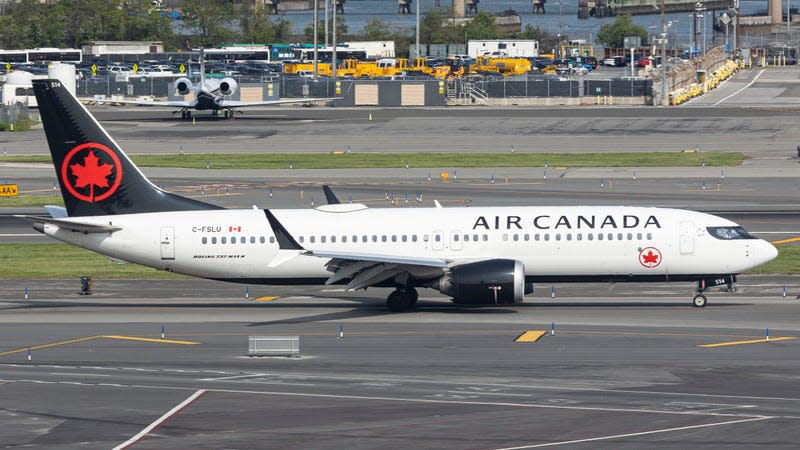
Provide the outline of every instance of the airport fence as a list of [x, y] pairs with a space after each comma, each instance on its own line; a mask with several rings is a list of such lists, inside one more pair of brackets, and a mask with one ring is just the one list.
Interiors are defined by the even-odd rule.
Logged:
[[39, 116], [37, 111], [32, 111], [27, 104], [20, 103], [9, 105], [0, 105], [0, 124], [4, 125], [9, 124], [15, 124], [21, 120], [39, 120]]

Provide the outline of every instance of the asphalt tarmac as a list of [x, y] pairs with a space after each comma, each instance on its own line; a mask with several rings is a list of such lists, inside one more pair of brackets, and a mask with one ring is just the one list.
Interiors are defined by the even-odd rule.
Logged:
[[[741, 276], [735, 292], [711, 291], [707, 308], [692, 308], [689, 283], [542, 285], [518, 307], [464, 308], [433, 292], [423, 291], [416, 311], [393, 315], [384, 308], [385, 288], [349, 293], [338, 287], [262, 287], [197, 280], [96, 280], [92, 296], [78, 296], [79, 280], [5, 280], [0, 283], [0, 443], [3, 448], [111, 448], [124, 444], [134, 448], [531, 448], [547, 445], [570, 448], [795, 448], [800, 438], [800, 397], [796, 389], [800, 360], [800, 285], [795, 276]], [[794, 148], [800, 139], [795, 123], [794, 84], [800, 70], [766, 72], [740, 93], [757, 72], [742, 73], [725, 85], [716, 107], [698, 102], [679, 108], [486, 109], [478, 108], [357, 110], [283, 109], [249, 113], [232, 121], [198, 120], [195, 126], [154, 110], [98, 108], [100, 119], [128, 151], [223, 151], [326, 151], [349, 143], [354, 151], [381, 150], [503, 151], [507, 148], [568, 151], [702, 148], [744, 151], [749, 160], [737, 168], [477, 169], [423, 168], [349, 171], [236, 171], [149, 169], [147, 175], [170, 191], [230, 207], [312, 207], [324, 201], [320, 185], [329, 182], [342, 200], [390, 208], [431, 207], [435, 198], [448, 208], [487, 205], [647, 205], [698, 209], [732, 219], [766, 240], [797, 238], [800, 169]], [[246, 357], [250, 335], [300, 336], [300, 358]], [[0, 181], [21, 182], [25, 191], [52, 194], [53, 168], [0, 165]], [[17, 209], [0, 214], [0, 242], [49, 242], [9, 214], [42, 212], [41, 208]], [[9, 153], [45, 153], [43, 134], [37, 131], [0, 136]], [[514, 342], [524, 331], [544, 331], [537, 342]], [[438, 181], [438, 170], [450, 170], [451, 181]], [[735, 99], [746, 105], [725, 107]]]

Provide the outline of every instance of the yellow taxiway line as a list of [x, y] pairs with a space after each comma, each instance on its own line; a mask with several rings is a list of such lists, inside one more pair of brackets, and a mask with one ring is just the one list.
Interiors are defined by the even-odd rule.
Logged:
[[772, 244], [777, 245], [786, 244], [795, 242], [800, 241], [800, 237], [794, 237], [796, 238], [791, 238], [773, 241], [771, 241]]
[[0, 356], [5, 356], [17, 353], [27, 352], [30, 348], [31, 351], [55, 347], [58, 346], [67, 345], [82, 342], [96, 339], [101, 336], [87, 336], [79, 338], [71, 339], [59, 341], [27, 347], [21, 348], [16, 349], [3, 352], [0, 352]]
[[530, 343], [537, 342], [540, 338], [546, 334], [546, 331], [542, 330], [531, 330], [523, 333], [516, 338], [513, 342], [521, 342]]
[[768, 338], [749, 340], [735, 341], [707, 344], [698, 345], [698, 347], [705, 348], [725, 347], [729, 346], [744, 345], [751, 344], [766, 343], [776, 341], [782, 341], [798, 339], [795, 337], [774, 337], [767, 339]]
[[157, 343], [175, 344], [182, 345], [198, 345], [202, 343], [198, 342], [192, 341], [170, 340], [168, 339], [150, 338], [138, 337], [132, 336], [110, 335], [104, 335], [99, 337], [106, 339], [119, 340], [126, 340], [146, 342]]
[[268, 302], [276, 300], [280, 298], [281, 297], [275, 296], [264, 296], [262, 297], [256, 298], [255, 301], [264, 302]]
[[0, 357], [24, 352], [44, 349], [84, 342], [99, 339], [127, 340], [156, 343], [187, 345], [198, 345], [202, 343], [200, 342], [163, 339], [115, 335], [95, 335], [77, 338], [64, 340], [43, 344], [9, 350], [4, 352], [0, 352]]

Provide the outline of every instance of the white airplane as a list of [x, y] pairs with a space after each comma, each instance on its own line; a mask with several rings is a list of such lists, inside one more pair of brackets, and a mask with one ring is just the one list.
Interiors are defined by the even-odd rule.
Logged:
[[225, 98], [234, 94], [239, 86], [232, 77], [216, 78], [206, 78], [204, 60], [201, 51], [200, 64], [200, 81], [195, 85], [188, 77], [182, 77], [175, 80], [173, 84], [174, 91], [181, 96], [193, 96], [188, 100], [159, 101], [155, 100], [114, 100], [113, 103], [131, 104], [135, 105], [174, 108], [181, 113], [182, 119], [192, 119], [192, 110], [199, 111], [208, 110], [215, 114], [222, 110], [225, 118], [233, 118], [240, 108], [262, 106], [270, 106], [295, 103], [313, 103], [319, 101], [325, 101], [334, 100], [334, 98], [296, 98], [276, 100], [250, 101], [238, 101]]
[[770, 243], [753, 237], [736, 223], [712, 215], [686, 210], [643, 207], [491, 207], [386, 209], [338, 203], [334, 195], [328, 204], [312, 209], [225, 209], [166, 192], [151, 183], [83, 106], [56, 80], [34, 80], [34, 89], [67, 210], [67, 218], [17, 216], [32, 222], [35, 229], [56, 239], [124, 261], [203, 278], [255, 284], [344, 284], [347, 289], [365, 289], [372, 286], [395, 287], [386, 302], [392, 312], [414, 307], [418, 288], [431, 288], [452, 297], [455, 303], [494, 305], [519, 304], [535, 282], [630, 281], [697, 281], [693, 305], [700, 307], [707, 303], [703, 291], [712, 286], [735, 283], [736, 275], [774, 259], [778, 251]]

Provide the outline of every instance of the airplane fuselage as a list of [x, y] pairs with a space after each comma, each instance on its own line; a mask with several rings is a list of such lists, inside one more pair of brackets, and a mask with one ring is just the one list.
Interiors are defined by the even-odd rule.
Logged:
[[[774, 258], [776, 251], [771, 244], [756, 238], [719, 238], [712, 230], [738, 229], [735, 223], [712, 215], [685, 210], [630, 207], [517, 207], [370, 209], [357, 205], [329, 205], [314, 209], [269, 210], [304, 250], [342, 252], [403, 257], [426, 257], [459, 262], [497, 258], [522, 261], [526, 281], [655, 280], [693, 280], [743, 272]], [[263, 209], [147, 213], [78, 218], [73, 220], [120, 227], [115, 233], [86, 234], [45, 226], [45, 232], [53, 237], [115, 258], [198, 277], [273, 284], [287, 284], [323, 281], [331, 275], [325, 266], [329, 259], [304, 254], [303, 250], [282, 250]]]

